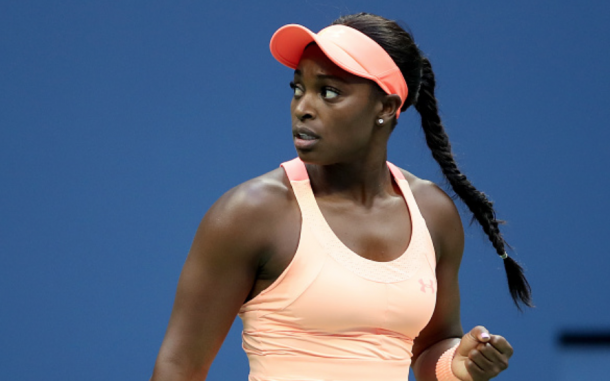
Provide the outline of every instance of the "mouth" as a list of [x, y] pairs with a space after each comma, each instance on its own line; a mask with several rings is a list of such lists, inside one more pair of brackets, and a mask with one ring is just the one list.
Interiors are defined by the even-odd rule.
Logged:
[[310, 129], [303, 127], [298, 127], [293, 130], [293, 136], [298, 139], [307, 140], [312, 140], [319, 139], [320, 137], [312, 131]]
[[319, 141], [320, 137], [309, 129], [303, 127], [299, 127], [293, 130], [293, 136], [295, 147], [299, 149], [305, 150], [310, 149]]
[[304, 133], [296, 133], [294, 136], [295, 138], [305, 140], [313, 140], [317, 139], [316, 137], [310, 134]]

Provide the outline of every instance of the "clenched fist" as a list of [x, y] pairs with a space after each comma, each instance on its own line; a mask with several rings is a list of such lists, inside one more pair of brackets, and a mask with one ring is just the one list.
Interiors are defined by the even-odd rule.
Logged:
[[507, 368], [509, 359], [513, 353], [513, 349], [504, 337], [497, 335], [490, 335], [487, 329], [482, 326], [477, 326], [468, 333], [464, 335], [455, 353], [451, 366], [452, 371], [456, 377], [463, 381], [486, 381], [496, 376]]

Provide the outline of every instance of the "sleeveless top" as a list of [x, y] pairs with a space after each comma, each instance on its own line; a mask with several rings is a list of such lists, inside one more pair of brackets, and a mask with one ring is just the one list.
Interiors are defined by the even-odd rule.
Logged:
[[407, 381], [411, 361], [413, 341], [430, 320], [436, 303], [435, 254], [433, 244], [425, 222], [419, 211], [408, 183], [399, 169], [388, 162], [388, 166], [404, 197], [410, 214], [412, 229], [411, 240], [405, 252], [397, 259], [387, 262], [372, 261], [358, 255], [345, 246], [332, 231], [317, 205], [304, 163], [298, 158], [282, 164], [290, 181], [302, 218], [298, 247], [292, 261], [275, 282], [241, 307], [239, 315], [243, 322], [242, 340], [250, 365], [249, 381], [339, 381]]

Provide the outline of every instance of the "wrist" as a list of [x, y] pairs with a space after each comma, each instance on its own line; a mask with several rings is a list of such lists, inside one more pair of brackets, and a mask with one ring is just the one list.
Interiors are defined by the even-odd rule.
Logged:
[[452, 370], [452, 362], [459, 343], [458, 343], [452, 347], [444, 352], [439, 358], [436, 364], [435, 373], [438, 381], [462, 381], [456, 377]]

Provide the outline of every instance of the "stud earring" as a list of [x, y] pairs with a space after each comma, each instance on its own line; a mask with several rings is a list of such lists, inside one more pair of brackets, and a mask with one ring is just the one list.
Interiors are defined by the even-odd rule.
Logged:
[[384, 120], [380, 118], [380, 119], [377, 120], [378, 124], [381, 125], [383, 124]]

